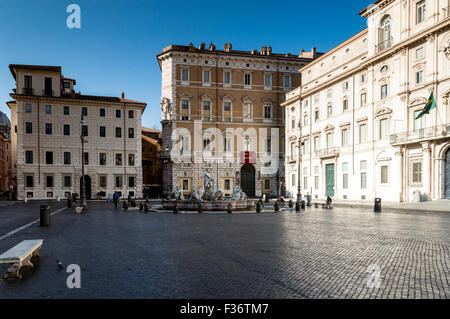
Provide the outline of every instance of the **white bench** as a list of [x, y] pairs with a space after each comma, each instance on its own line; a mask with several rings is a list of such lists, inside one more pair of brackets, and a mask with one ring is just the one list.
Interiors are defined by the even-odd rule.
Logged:
[[3, 278], [5, 279], [9, 277], [14, 276], [21, 279], [20, 269], [24, 266], [29, 266], [33, 267], [31, 260], [32, 257], [39, 257], [39, 251], [42, 245], [43, 241], [42, 239], [36, 239], [34, 240], [25, 240], [21, 242], [1, 255], [0, 256], [0, 263], [8, 263], [13, 264], [8, 270]]

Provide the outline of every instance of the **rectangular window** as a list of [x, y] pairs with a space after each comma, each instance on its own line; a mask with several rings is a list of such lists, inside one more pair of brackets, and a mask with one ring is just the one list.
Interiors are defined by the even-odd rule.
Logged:
[[269, 179], [265, 179], [264, 182], [264, 190], [266, 191], [270, 190], [270, 181]]
[[348, 174], [343, 174], [343, 189], [348, 189]]
[[332, 88], [328, 88], [327, 91], [327, 98], [331, 98], [332, 96]]
[[359, 127], [359, 143], [361, 144], [366, 142], [367, 140], [367, 125], [365, 124], [361, 124]]
[[99, 136], [102, 137], [106, 137], [106, 127], [104, 126], [100, 126], [99, 128], [100, 132], [99, 130]]
[[116, 118], [120, 118], [121, 116], [121, 110], [120, 109], [116, 109]]
[[33, 164], [33, 151], [25, 151], [25, 163], [28, 164]]
[[48, 114], [52, 114], [52, 106], [50, 105], [45, 105], [45, 113]]
[[367, 187], [367, 174], [365, 172], [361, 172], [360, 176], [361, 182], [360, 180], [361, 186], [360, 184], [361, 188], [362, 189], [366, 189]]
[[122, 154], [115, 154], [116, 166], [122, 166]]
[[271, 89], [272, 85], [272, 75], [270, 74], [265, 74], [264, 77], [264, 85], [265, 89]]
[[342, 165], [342, 170], [343, 172], [347, 172], [348, 170], [348, 162], [343, 162]]
[[83, 125], [82, 128], [82, 135], [84, 136], [88, 136], [88, 127], [87, 125]]
[[26, 122], [25, 128], [25, 132], [28, 134], [32, 134], [32, 123], [30, 122]]
[[292, 186], [296, 186], [296, 175], [294, 174], [292, 174], [291, 180], [291, 184]]
[[412, 183], [422, 183], [422, 163], [420, 162], [416, 162], [412, 163]]
[[244, 86], [251, 86], [251, 75], [250, 73], [246, 73], [244, 76]]
[[421, 59], [424, 57], [424, 48], [423, 46], [418, 48], [415, 51], [415, 58], [416, 60]]
[[83, 155], [83, 161], [84, 165], [89, 165], [89, 154], [88, 152], [84, 152]]
[[63, 155], [63, 161], [64, 165], [70, 165], [71, 163], [71, 153], [69, 152], [64, 152]]
[[52, 78], [45, 77], [44, 82], [44, 95], [51, 96], [53, 95], [52, 86]]
[[135, 164], [135, 158], [134, 154], [128, 154], [128, 165], [130, 166], [134, 166]]
[[100, 114], [100, 117], [105, 117], [105, 109], [104, 108], [100, 108], [99, 112], [100, 112], [99, 116]]
[[362, 73], [361, 76], [361, 83], [365, 83], [366, 81], [366, 73]]
[[64, 187], [69, 188], [67, 187], [71, 187], [71, 176], [64, 176]]
[[131, 187], [135, 187], [135, 177], [133, 176], [129, 176], [128, 179], [128, 187], [133, 188]]
[[64, 123], [63, 128], [64, 135], [68, 135], [66, 136], [70, 135], [70, 126], [69, 124], [65, 124]]
[[27, 177], [26, 175], [26, 187], [30, 188], [34, 187], [34, 180], [33, 176], [28, 175]]
[[423, 71], [419, 71], [415, 73], [415, 81], [416, 85], [417, 85], [423, 84]]
[[49, 151], [47, 151], [46, 154], [46, 164], [53, 164], [53, 152]]
[[99, 187], [102, 188], [107, 188], [107, 177], [105, 176], [100, 176], [99, 179]]
[[24, 77], [24, 84], [25, 94], [31, 94], [32, 92], [32, 76], [26, 75]]
[[224, 86], [230, 86], [231, 84], [231, 71], [224, 71], [224, 72], [223, 78]]
[[210, 76], [210, 71], [206, 70], [204, 71], [203, 72], [203, 83], [206, 84], [210, 84], [211, 81]]
[[184, 82], [188, 82], [189, 80], [189, 69], [182, 69], [181, 72], [181, 81]]
[[422, 118], [420, 118], [416, 119], [419, 114], [420, 114], [422, 110], [418, 110], [414, 111], [414, 130], [421, 130], [423, 127], [423, 123]]
[[70, 115], [70, 110], [69, 106], [64, 106], [63, 109], [63, 114], [66, 115]]
[[133, 119], [134, 117], [134, 111], [133, 110], [129, 110], [128, 113], [128, 117], [129, 119]]
[[122, 186], [122, 176], [116, 176], [115, 181], [115, 187], [117, 188], [121, 188]]
[[360, 96], [360, 105], [361, 107], [365, 106], [367, 101], [367, 97], [366, 93], [362, 93]]
[[349, 83], [348, 82], [344, 82], [343, 85], [343, 90], [347, 90], [349, 87]]
[[320, 138], [319, 136], [315, 136], [314, 139], [314, 151], [319, 151], [320, 147]]
[[272, 105], [270, 104], [265, 104], [264, 107], [264, 118], [267, 119], [271, 119], [272, 117]]
[[231, 103], [229, 102], [224, 102], [224, 121], [227, 122], [231, 122]]
[[121, 127], [116, 127], [116, 138], [121, 138]]
[[388, 94], [387, 89], [387, 84], [383, 85], [381, 87], [381, 99], [385, 99], [386, 98]]
[[360, 160], [360, 170], [366, 170], [367, 166], [367, 162], [366, 160], [362, 160], [361, 162]]
[[32, 108], [31, 104], [27, 104], [29, 103], [25, 104], [25, 112], [30, 113], [32, 112]]
[[315, 121], [316, 123], [319, 119], [319, 110], [315, 110], [314, 115]]
[[307, 176], [304, 176], [303, 187], [305, 190], [308, 186], [308, 180]]
[[425, 20], [426, 12], [426, 1], [424, 0], [420, 1], [419, 1], [416, 6], [416, 23], [418, 24], [424, 21]]
[[202, 117], [204, 121], [211, 121], [211, 102], [209, 101], [203, 101], [203, 117]]
[[386, 164], [385, 166], [381, 166], [381, 184], [387, 184], [388, 182], [388, 167]]
[[305, 126], [309, 125], [309, 118], [307, 114], [305, 114], [304, 117], [304, 124]]
[[52, 134], [52, 124], [50, 123], [46, 123], [45, 126], [45, 130], [46, 134]]
[[225, 179], [224, 182], [224, 189], [227, 190], [231, 190], [231, 184], [230, 179]]
[[319, 103], [319, 94], [318, 94], [314, 96], [314, 102], [315, 104]]
[[184, 99], [182, 100], [181, 101], [181, 119], [184, 120], [189, 120], [189, 100], [185, 99]]
[[380, 133], [379, 137], [380, 139], [384, 139], [388, 137], [388, 119], [381, 119], [380, 122]]
[[106, 165], [106, 153], [99, 153], [99, 165], [104, 166]]
[[48, 175], [47, 177], [46, 175], [46, 187], [53, 187], [53, 176]]
[[128, 137], [130, 138], [134, 138], [134, 128], [129, 128], [128, 131]]
[[316, 190], [319, 189], [319, 176], [314, 176], [314, 187]]
[[285, 89], [290, 89], [291, 87], [291, 77], [289, 74], [288, 76], [284, 76], [284, 82], [283, 80], [284, 86]]
[[329, 148], [333, 147], [333, 135], [332, 133], [328, 133], [326, 136], [327, 146], [327, 148]]
[[342, 146], [344, 146], [348, 145], [348, 129], [343, 129], [342, 132]]
[[246, 119], [251, 119], [252, 115], [252, 104], [250, 103], [244, 103], [243, 110], [243, 118]]
[[87, 107], [82, 107], [82, 113], [80, 113], [84, 116], [87, 116], [88, 115], [88, 111]]
[[329, 119], [332, 115], [332, 107], [330, 104], [327, 108], [327, 116]]
[[346, 112], [344, 111], [348, 110], [348, 100], [346, 99], [344, 100], [343, 101], [343, 111]]

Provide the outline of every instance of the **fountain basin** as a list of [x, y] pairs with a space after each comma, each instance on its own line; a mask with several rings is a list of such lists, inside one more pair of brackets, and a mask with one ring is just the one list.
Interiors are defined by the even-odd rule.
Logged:
[[[229, 202], [232, 204], [232, 210], [237, 210], [235, 211], [253, 209], [253, 200], [222, 200], [220, 201], [202, 201], [203, 209], [205, 211], [227, 211]], [[194, 200], [172, 200], [163, 200], [162, 203], [163, 209], [168, 210], [173, 210], [176, 204], [178, 204], [178, 210], [193, 211], [198, 211], [198, 201]]]

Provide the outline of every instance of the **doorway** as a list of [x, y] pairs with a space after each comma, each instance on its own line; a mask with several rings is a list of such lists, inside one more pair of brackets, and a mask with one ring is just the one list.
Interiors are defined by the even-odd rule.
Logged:
[[241, 167], [241, 187], [243, 192], [245, 192], [248, 197], [254, 197], [255, 195], [255, 169], [253, 165], [249, 164], [246, 164]]
[[445, 189], [444, 196], [445, 199], [450, 199], [450, 148], [449, 148], [446, 153], [444, 159], [444, 185]]
[[326, 196], [334, 197], [334, 188], [335, 184], [334, 175], [334, 168], [335, 170], [334, 164], [328, 164], [325, 166], [326, 170]]
[[[91, 199], [91, 180], [90, 176], [86, 175], [85, 176], [85, 191], [86, 199]], [[83, 177], [81, 177], [80, 180], [80, 197], [81, 195], [81, 186], [83, 181]]]

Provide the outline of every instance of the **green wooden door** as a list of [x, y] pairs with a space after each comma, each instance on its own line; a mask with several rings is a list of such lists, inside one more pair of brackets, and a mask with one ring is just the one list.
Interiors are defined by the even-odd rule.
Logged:
[[326, 195], [332, 197], [334, 196], [334, 183], [335, 185], [334, 176], [334, 164], [327, 164], [326, 167]]

